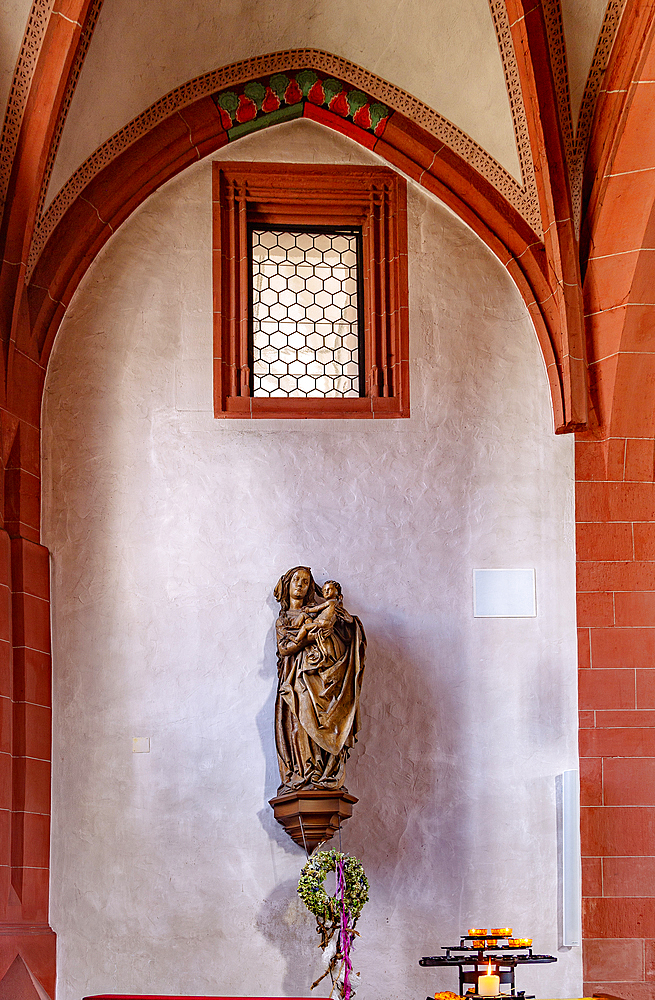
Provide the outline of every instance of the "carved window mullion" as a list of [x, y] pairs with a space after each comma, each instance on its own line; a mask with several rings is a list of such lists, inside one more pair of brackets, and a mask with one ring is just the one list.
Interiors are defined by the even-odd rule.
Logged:
[[243, 397], [250, 396], [249, 337], [249, 294], [250, 276], [247, 211], [247, 197], [245, 191], [239, 196], [237, 210], [238, 214], [237, 225], [238, 253], [238, 300], [237, 327], [239, 379], [238, 394]]

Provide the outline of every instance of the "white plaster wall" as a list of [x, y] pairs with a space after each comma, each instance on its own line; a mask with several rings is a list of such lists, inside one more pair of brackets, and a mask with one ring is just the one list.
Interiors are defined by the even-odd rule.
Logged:
[[[544, 997], [581, 996], [580, 951], [558, 951], [555, 775], [577, 765], [573, 536], [573, 440], [554, 436], [544, 367], [527, 312], [506, 272], [479, 240], [432, 197], [409, 185], [412, 419], [402, 421], [219, 421], [211, 414], [211, 164], [206, 160], [170, 182], [135, 213], [100, 253], [71, 304], [50, 362], [44, 404], [43, 540], [52, 552], [54, 664], [54, 771], [51, 923], [58, 935], [59, 1000], [105, 991], [307, 996], [320, 967], [313, 920], [294, 895], [303, 855], [274, 821], [268, 802], [278, 784], [273, 734], [275, 581], [296, 562], [343, 583], [346, 607], [361, 617], [369, 637], [361, 740], [348, 765], [348, 788], [361, 799], [343, 832], [343, 848], [364, 860], [372, 896], [360, 921], [354, 966], [362, 971], [361, 1000], [419, 998], [456, 984], [455, 972], [421, 969], [417, 959], [451, 943], [469, 926], [511, 925], [543, 952], [558, 954], [558, 964], [520, 972], [519, 987]], [[374, 155], [308, 121], [297, 121], [243, 139], [224, 158], [376, 162]], [[472, 618], [472, 569], [499, 566], [536, 567], [539, 615], [533, 620], [485, 620]], [[132, 736], [151, 736], [151, 754], [132, 754]]]
[[201, 74], [236, 61], [290, 48], [313, 47], [334, 53], [368, 69], [428, 104], [473, 137], [520, 180], [520, 169], [504, 74], [488, 0], [357, 0], [222, 0], [159, 0], [142, 5], [129, 0], [105, 0], [68, 115], [48, 192], [49, 202], [77, 167], [107, 138], [172, 89]]

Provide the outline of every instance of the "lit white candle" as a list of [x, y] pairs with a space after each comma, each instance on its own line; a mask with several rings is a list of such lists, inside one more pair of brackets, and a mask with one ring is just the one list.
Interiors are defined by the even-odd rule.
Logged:
[[498, 975], [491, 974], [492, 965], [489, 962], [488, 969], [488, 974], [478, 976], [477, 994], [482, 997], [497, 997], [500, 991], [499, 989], [500, 979]]

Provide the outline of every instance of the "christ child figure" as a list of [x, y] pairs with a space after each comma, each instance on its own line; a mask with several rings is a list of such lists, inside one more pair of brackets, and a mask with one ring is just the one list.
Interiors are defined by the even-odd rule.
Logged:
[[335, 659], [335, 652], [332, 637], [335, 624], [340, 619], [352, 623], [352, 617], [343, 606], [343, 599], [341, 585], [336, 581], [329, 580], [325, 583], [322, 589], [322, 594], [325, 599], [323, 603], [306, 607], [305, 613], [297, 623], [300, 627], [297, 642], [309, 636], [315, 639], [324, 656], [329, 659]]

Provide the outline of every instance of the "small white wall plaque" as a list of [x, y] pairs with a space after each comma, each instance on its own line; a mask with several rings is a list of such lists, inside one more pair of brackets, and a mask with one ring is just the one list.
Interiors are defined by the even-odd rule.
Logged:
[[474, 617], [509, 617], [514, 618], [537, 617], [535, 569], [474, 569], [473, 574], [474, 606]]

